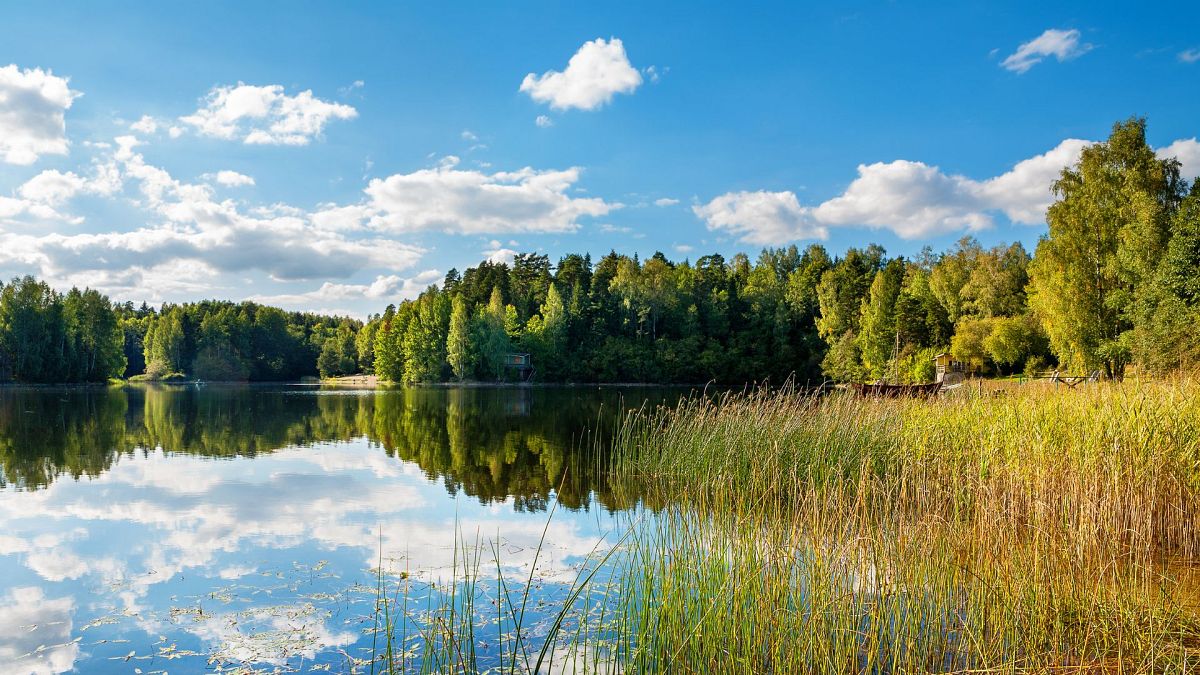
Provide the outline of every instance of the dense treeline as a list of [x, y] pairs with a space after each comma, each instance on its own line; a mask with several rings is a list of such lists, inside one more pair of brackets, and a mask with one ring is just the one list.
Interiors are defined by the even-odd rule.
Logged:
[[414, 382], [453, 379], [503, 380], [520, 376], [504, 366], [506, 354], [530, 353], [536, 379], [554, 381], [744, 382], [769, 378], [779, 381], [794, 373], [802, 380], [880, 378], [924, 380], [932, 377], [934, 353], [949, 348], [982, 367], [1006, 369], [1049, 358], [1048, 346], [1028, 308], [1025, 293], [1029, 256], [1019, 243], [985, 250], [969, 237], [941, 257], [926, 251], [916, 259], [888, 258], [879, 246], [855, 249], [834, 260], [822, 246], [764, 250], [754, 262], [740, 254], [728, 261], [716, 254], [695, 261], [672, 262], [659, 253], [644, 261], [612, 252], [593, 265], [588, 256], [566, 255], [553, 270], [545, 255], [518, 255], [511, 266], [486, 262], [460, 275], [451, 270], [442, 287], [431, 287], [416, 300], [389, 309], [366, 324], [357, 342], [374, 348], [360, 366], [388, 380]]
[[362, 324], [351, 319], [285, 311], [248, 302], [238, 303], [210, 301], [165, 306], [160, 310], [128, 303], [115, 305], [97, 291], [73, 289], [64, 295], [29, 276], [0, 285], [0, 379], [36, 383], [103, 382], [107, 379], [143, 375], [148, 379], [187, 377], [221, 381], [277, 381], [317, 375], [322, 348], [339, 335], [349, 335], [352, 343]]
[[1116, 123], [1108, 141], [1088, 147], [1051, 187], [1056, 199], [1047, 214], [1048, 229], [1031, 257], [1020, 243], [984, 248], [968, 237], [944, 253], [891, 258], [876, 244], [833, 257], [820, 245], [763, 250], [758, 257], [710, 255], [674, 263], [659, 252], [644, 260], [611, 252], [595, 262], [589, 255], [569, 254], [552, 266], [547, 255], [519, 254], [511, 264], [485, 262], [462, 273], [451, 269], [442, 284], [365, 322], [290, 312], [251, 303], [205, 302], [155, 309], [111, 306], [95, 291], [56, 292], [29, 277], [0, 288], [0, 377], [29, 381], [98, 381], [123, 374], [163, 378], [179, 373], [210, 380], [286, 380], [318, 373], [325, 377], [370, 372], [387, 381], [510, 380], [531, 374], [508, 367], [511, 354], [528, 354], [538, 381], [661, 382], [747, 382], [767, 379], [927, 381], [933, 377], [933, 355], [945, 351], [982, 372], [1038, 371], [1052, 366], [1120, 378], [1131, 363], [1156, 374], [1200, 363], [1200, 181], [1187, 185], [1174, 158], [1159, 158], [1146, 141], [1144, 119]]
[[121, 325], [108, 299], [96, 291], [73, 289], [65, 295], [30, 277], [15, 279], [7, 285], [0, 281], [0, 381], [8, 379], [30, 382], [101, 382], [121, 374], [126, 368]]
[[321, 349], [341, 335], [354, 336], [361, 327], [361, 322], [346, 318], [294, 312], [248, 302], [203, 301], [179, 305], [167, 305], [157, 312], [144, 306], [134, 311], [130, 305], [123, 306], [126, 352], [131, 363], [136, 363], [150, 379], [161, 379], [178, 373], [205, 380], [224, 381], [278, 381], [318, 375], [317, 366], [325, 358]]

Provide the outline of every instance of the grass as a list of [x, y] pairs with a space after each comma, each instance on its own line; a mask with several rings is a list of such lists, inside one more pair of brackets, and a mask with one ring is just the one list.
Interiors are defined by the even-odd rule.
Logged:
[[[1028, 385], [996, 396], [970, 392], [956, 399], [874, 401], [838, 395], [818, 399], [787, 389], [683, 400], [677, 407], [639, 412], [624, 420], [609, 451], [614, 488], [646, 506], [616, 551], [589, 561], [561, 604], [555, 630], [533, 642], [523, 631], [526, 616], [513, 611], [502, 617], [512, 656], [493, 669], [502, 672], [544, 672], [542, 664], [516, 656], [536, 646], [541, 655], [560, 647], [574, 656], [566, 672], [1189, 672], [1200, 667], [1200, 627], [1195, 566], [1198, 559], [1197, 488], [1200, 484], [1200, 385], [1184, 380], [1153, 384], [1100, 385], [1063, 390]], [[472, 637], [461, 628], [425, 642], [426, 653], [444, 654], [435, 671], [476, 672], [481, 665], [465, 655], [452, 659]], [[459, 584], [478, 584], [480, 545], [462, 547], [471, 564]], [[500, 606], [518, 606], [502, 589]], [[561, 631], [573, 616], [574, 632]]]

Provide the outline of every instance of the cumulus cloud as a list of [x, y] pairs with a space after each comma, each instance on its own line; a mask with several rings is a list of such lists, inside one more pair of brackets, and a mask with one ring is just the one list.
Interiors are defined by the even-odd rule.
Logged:
[[827, 237], [827, 229], [812, 217], [811, 209], [801, 206], [793, 192], [742, 191], [720, 195], [706, 204], [693, 207], [694, 214], [706, 221], [709, 230], [725, 230], [738, 236], [741, 241], [753, 244], [769, 244], [795, 240]]
[[979, 209], [999, 209], [1011, 220], [1017, 223], [1032, 225], [1044, 223], [1046, 210], [1052, 202], [1051, 186], [1060, 176], [1063, 168], [1076, 163], [1083, 149], [1093, 142], [1081, 139], [1066, 139], [1050, 151], [1019, 162], [1010, 171], [985, 181], [973, 188], [980, 199]]
[[512, 265], [516, 256], [519, 252], [512, 249], [500, 247], [483, 251], [486, 261], [496, 264], [501, 264]]
[[83, 178], [72, 172], [62, 172], [55, 170], [46, 170], [35, 176], [18, 188], [18, 192], [23, 198], [48, 204], [57, 204], [69, 199], [85, 189], [87, 183]]
[[1180, 139], [1167, 146], [1156, 151], [1158, 156], [1162, 158], [1174, 157], [1180, 161], [1182, 165], [1181, 174], [1188, 179], [1200, 177], [1200, 142], [1194, 137], [1189, 139]]
[[1081, 33], [1075, 29], [1064, 30], [1048, 29], [1036, 38], [1020, 45], [1017, 50], [1002, 61], [1001, 66], [1008, 70], [1021, 74], [1026, 72], [1047, 57], [1054, 56], [1060, 63], [1075, 58], [1089, 51], [1094, 47], [1090, 43], [1080, 43]]
[[59, 206], [80, 194], [111, 195], [121, 188], [121, 178], [114, 162], [96, 163], [91, 176], [84, 177], [70, 171], [44, 170], [17, 188], [17, 197], [0, 197], [0, 222], [26, 224], [34, 222], [77, 224], [82, 222], [82, 218], [65, 214], [57, 210]]
[[148, 115], [144, 115], [138, 120], [130, 125], [131, 130], [149, 135], [154, 134], [158, 131], [159, 126], [158, 121]]
[[250, 186], [256, 185], [253, 177], [230, 170], [220, 170], [211, 178], [223, 186], [231, 187]]
[[[160, 222], [132, 230], [95, 233], [34, 235], [0, 232], [0, 264], [18, 265], [51, 279], [77, 278], [87, 274], [95, 283], [88, 284], [121, 297], [130, 287], [158, 293], [146, 283], [156, 270], [176, 272], [180, 266], [198, 273], [261, 271], [276, 279], [289, 280], [348, 277], [361, 269], [405, 270], [417, 262], [425, 251], [417, 246], [382, 237], [349, 239], [345, 234], [316, 224], [313, 215], [302, 210], [280, 209], [253, 214], [243, 212], [233, 200], [216, 201], [211, 186], [181, 182], [162, 169], [147, 163], [135, 150], [137, 139], [119, 136], [115, 153], [123, 175], [137, 191], [137, 204], [156, 216]], [[48, 174], [28, 189], [29, 194], [44, 199], [57, 199], [79, 189], [79, 178], [71, 174]]]
[[529, 168], [511, 172], [488, 173], [455, 168], [457, 163], [443, 160], [438, 167], [372, 180], [365, 191], [376, 214], [371, 220], [372, 227], [389, 232], [406, 232], [429, 230], [466, 234], [519, 232], [567, 232], [576, 230], [580, 217], [605, 215], [619, 206], [596, 198], [570, 197], [568, 192], [579, 179], [580, 168], [541, 171]]
[[837, 225], [865, 225], [877, 228], [889, 228], [905, 239], [959, 230], [976, 230], [986, 228], [992, 222], [988, 216], [978, 211], [971, 189], [971, 181], [963, 177], [943, 174], [938, 168], [919, 162], [898, 160], [892, 162], [858, 166], [858, 176], [843, 194], [820, 205], [814, 213], [821, 222]]
[[357, 110], [349, 105], [325, 101], [315, 97], [310, 89], [293, 96], [287, 95], [281, 85], [256, 86], [239, 83], [235, 86], [221, 86], [213, 88], [203, 100], [203, 105], [195, 113], [180, 118], [181, 122], [191, 125], [199, 134], [228, 140], [240, 139], [247, 144], [305, 145], [321, 133], [328, 122], [335, 119], [351, 119], [357, 116]]
[[50, 71], [38, 68], [22, 69], [13, 64], [0, 68], [0, 159], [10, 164], [29, 165], [45, 154], [65, 155], [68, 151], [65, 124], [65, 112], [80, 94], [69, 89], [67, 79], [53, 75]]
[[669, 198], [659, 198], [654, 201], [654, 205], [660, 207], [666, 207], [676, 205], [680, 203], [679, 199]]
[[519, 91], [527, 93], [537, 102], [548, 103], [555, 109], [577, 108], [584, 110], [592, 110], [608, 103], [616, 93], [632, 93], [644, 82], [638, 70], [631, 65], [621, 40], [616, 38], [606, 41], [600, 38], [585, 43], [570, 59], [564, 71], [548, 71], [539, 76], [533, 73], [526, 74]]
[[912, 239], [959, 231], [975, 231], [991, 227], [998, 211], [1015, 223], [1034, 224], [1044, 222], [1044, 213], [1052, 201], [1051, 186], [1063, 168], [1075, 162], [1088, 141], [1068, 138], [1050, 151], [1022, 161], [1003, 174], [982, 181], [943, 172], [940, 168], [916, 161], [898, 160], [859, 166], [857, 176], [841, 194], [813, 207], [802, 206], [793, 192], [742, 192], [725, 194], [692, 209], [713, 230], [724, 230], [739, 236], [743, 242], [758, 244], [776, 244], [801, 239], [826, 238], [829, 227], [863, 226], [894, 231], [901, 238]]
[[554, 122], [549, 116], [543, 115], [538, 115], [535, 120], [535, 124], [540, 128], [547, 128], [553, 126]]
[[424, 270], [413, 277], [404, 278], [397, 275], [379, 275], [371, 284], [346, 284], [326, 282], [314, 291], [295, 294], [261, 295], [250, 296], [248, 300], [266, 304], [309, 308], [320, 303], [338, 303], [350, 300], [369, 299], [379, 301], [387, 301], [411, 299], [416, 297], [430, 285], [440, 280], [443, 275], [438, 269]]

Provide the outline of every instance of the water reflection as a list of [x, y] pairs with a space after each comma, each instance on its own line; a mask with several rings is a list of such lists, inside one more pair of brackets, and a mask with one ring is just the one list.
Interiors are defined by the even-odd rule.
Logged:
[[547, 526], [545, 507], [555, 494], [564, 508], [549, 524], [538, 564], [541, 589], [548, 598], [582, 558], [605, 544], [614, 528], [608, 513], [625, 507], [610, 494], [596, 454], [576, 450], [588, 445], [587, 430], [606, 426], [625, 407], [677, 397], [678, 391], [423, 389], [369, 392], [283, 388], [208, 387], [113, 390], [3, 390], [0, 399], [0, 672], [196, 670], [217, 665], [324, 663], [338, 669], [369, 646], [362, 624], [374, 601], [370, 568], [382, 557], [427, 585], [445, 577], [453, 565], [455, 532], [496, 540], [506, 575], [524, 579]]
[[285, 448], [366, 437], [390, 456], [419, 465], [427, 477], [442, 481], [449, 494], [464, 493], [488, 504], [513, 499], [517, 510], [544, 510], [548, 495], [560, 485], [559, 502], [567, 508], [587, 508], [593, 491], [601, 504], [614, 509], [627, 508], [608, 491], [599, 459], [593, 452], [595, 430], [606, 431], [626, 408], [673, 400], [680, 395], [679, 390], [423, 388], [371, 391], [212, 387], [155, 387], [100, 390], [0, 390], [0, 485], [36, 491], [61, 478], [95, 478], [113, 467], [120, 457], [156, 451], [214, 458], [251, 457]]

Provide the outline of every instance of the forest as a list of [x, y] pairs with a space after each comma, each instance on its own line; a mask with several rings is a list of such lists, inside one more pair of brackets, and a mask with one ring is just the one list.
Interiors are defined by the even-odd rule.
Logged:
[[[1146, 120], [1134, 118], [1115, 124], [1107, 141], [1093, 145], [1048, 188], [1056, 198], [1047, 213], [1047, 229], [1032, 254], [1019, 243], [985, 248], [968, 236], [943, 253], [926, 248], [914, 257], [889, 257], [879, 245], [853, 248], [833, 258], [821, 245], [765, 249], [753, 261], [744, 254], [672, 261], [659, 252], [644, 260], [611, 252], [595, 261], [588, 254], [567, 254], [553, 265], [546, 254], [517, 254], [511, 265], [486, 261], [464, 271], [450, 270], [442, 283], [365, 321], [292, 312], [250, 303], [203, 302], [155, 308], [113, 304], [94, 290], [59, 293], [29, 276], [0, 287], [0, 379], [34, 382], [85, 382], [127, 377], [252, 381], [365, 373], [389, 382], [502, 381], [525, 377], [544, 382], [738, 383], [767, 380], [930, 381], [934, 373], [933, 356], [945, 351], [981, 372], [1001, 375], [1054, 368], [1121, 379], [1130, 365], [1152, 375], [1195, 366], [1200, 359], [1200, 181], [1188, 185], [1175, 158], [1159, 158], [1146, 140]], [[507, 367], [508, 355], [530, 354], [532, 374]]]
[[362, 323], [347, 318], [286, 311], [249, 302], [206, 301], [153, 308], [145, 304], [135, 308], [132, 303], [114, 304], [95, 290], [57, 292], [45, 283], [28, 276], [0, 285], [0, 379], [29, 383], [63, 383], [102, 382], [119, 378], [162, 380], [190, 378], [217, 381], [283, 381], [318, 375], [317, 363], [323, 346], [342, 334], [355, 335]]

